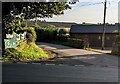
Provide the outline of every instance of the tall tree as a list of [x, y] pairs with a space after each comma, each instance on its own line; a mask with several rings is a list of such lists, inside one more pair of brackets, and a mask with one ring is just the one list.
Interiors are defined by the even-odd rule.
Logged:
[[3, 2], [2, 5], [3, 11], [2, 9], [3, 23], [4, 26], [4, 21], [8, 20], [6, 21], [8, 21], [10, 16], [16, 16], [20, 17], [23, 16], [25, 20], [26, 19], [31, 19], [36, 18], [37, 21], [37, 17], [42, 18], [47, 18], [45, 17], [50, 18], [52, 18], [54, 14], [55, 15], [60, 15], [64, 14], [64, 10], [70, 9], [72, 8], [68, 5], [71, 4], [75, 4], [75, 2], [71, 1], [72, 2], [67, 3], [69, 2]]
[[52, 18], [54, 14], [55, 15], [59, 15], [64, 14], [64, 10], [71, 9], [71, 8], [67, 2], [3, 2], [3, 9], [2, 13], [4, 17], [5, 16], [9, 14], [18, 15], [22, 15], [26, 18], [24, 19], [32, 19], [36, 17], [44, 18], [49, 17], [47, 18]]

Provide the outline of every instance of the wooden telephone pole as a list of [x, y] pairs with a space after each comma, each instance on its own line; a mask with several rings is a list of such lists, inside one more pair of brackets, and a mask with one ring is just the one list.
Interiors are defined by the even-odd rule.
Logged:
[[106, 49], [105, 48], [105, 34], [106, 22], [106, 10], [107, 6], [106, 8], [107, 2], [107, 0], [105, 0], [104, 7], [104, 15], [103, 24], [103, 28], [102, 41], [102, 50]]

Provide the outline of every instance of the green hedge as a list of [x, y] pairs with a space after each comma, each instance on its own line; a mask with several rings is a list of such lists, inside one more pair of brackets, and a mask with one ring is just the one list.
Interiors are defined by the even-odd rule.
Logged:
[[37, 41], [44, 41], [51, 40], [55, 40], [57, 35], [57, 28], [55, 26], [51, 26], [45, 27], [36, 26], [35, 28], [37, 36]]
[[113, 45], [112, 53], [113, 55], [117, 55], [120, 56], [120, 34], [118, 35], [117, 35], [115, 43]]
[[3, 54], [2, 52], [3, 56], [3, 60], [5, 61], [5, 60], [20, 61], [24, 61], [31, 60], [31, 61], [40, 59], [45, 60], [43, 59], [48, 59], [48, 55], [40, 48], [35, 44], [36, 37], [36, 33], [32, 27], [28, 27], [30, 28], [24, 28], [21, 30], [17, 30], [20, 32], [26, 31], [27, 32], [26, 37], [26, 39], [20, 43], [20, 46], [18, 43], [19, 47], [18, 45], [16, 49], [11, 48], [7, 49], [3, 49]]
[[2, 52], [3, 56], [3, 59], [4, 61], [8, 60], [17, 61], [31, 61], [40, 59], [43, 60], [48, 59], [48, 55], [40, 48], [34, 43], [30, 43], [29, 45], [26, 43], [22, 43], [22, 45], [21, 45], [16, 49], [11, 48], [7, 49], [3, 49], [3, 54]]
[[65, 29], [60, 29], [59, 34], [58, 36], [57, 34], [58, 28], [54, 27], [56, 26], [41, 27], [40, 27], [38, 24], [35, 28], [37, 35], [37, 41], [40, 42], [42, 41], [43, 42], [53, 43], [63, 45], [72, 47], [77, 48], [82, 48], [83, 50], [84, 46], [82, 42], [81, 42], [69, 40], [67, 39], [69, 36], [64, 35], [69, 32]]

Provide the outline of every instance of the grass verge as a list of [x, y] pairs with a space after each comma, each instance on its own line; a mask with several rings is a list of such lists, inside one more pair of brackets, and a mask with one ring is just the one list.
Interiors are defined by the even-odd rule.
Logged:
[[20, 45], [15, 49], [12, 48], [6, 49], [3, 50], [3, 61], [9, 61], [7, 60], [16, 61], [31, 61], [38, 60], [39, 59], [44, 60], [48, 59], [48, 55], [40, 48], [33, 42], [29, 44], [28, 45], [25, 41], [24, 43], [21, 44], [23, 45]]
[[82, 44], [70, 41], [46, 41], [44, 42], [50, 43], [62, 45], [71, 47], [76, 48], [83, 49], [84, 47]]

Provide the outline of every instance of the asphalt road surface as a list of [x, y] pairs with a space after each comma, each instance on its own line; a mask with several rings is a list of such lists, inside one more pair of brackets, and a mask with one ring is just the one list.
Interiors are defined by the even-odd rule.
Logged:
[[46, 64], [43, 65], [39, 63], [27, 64], [29, 63], [3, 63], [2, 66], [2, 82], [118, 82], [118, 68], [116, 67], [108, 67], [92, 66], [94, 65], [88, 66], [80, 66], [82, 65], [76, 66], [62, 65]]

